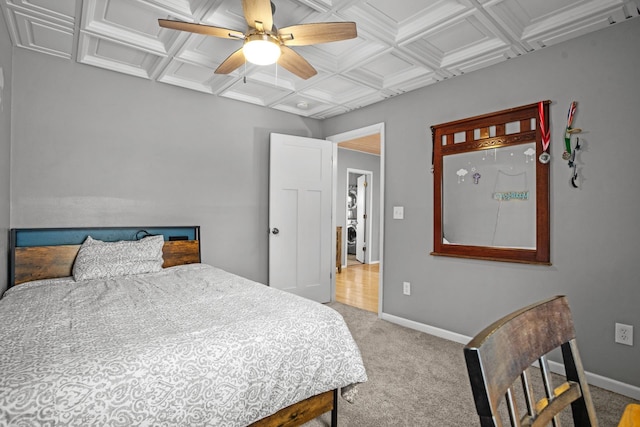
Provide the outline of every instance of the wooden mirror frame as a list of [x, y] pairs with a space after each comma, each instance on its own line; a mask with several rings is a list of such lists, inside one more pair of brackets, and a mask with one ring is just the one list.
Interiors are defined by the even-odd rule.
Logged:
[[[535, 264], [550, 264], [549, 165], [541, 163], [538, 158], [543, 151], [539, 112], [539, 103], [523, 106], [460, 120], [432, 126], [434, 190], [434, 238], [432, 255]], [[442, 220], [443, 208], [443, 158], [448, 155], [470, 152], [535, 142], [536, 146], [536, 187], [536, 243], [535, 248], [529, 249], [487, 246], [477, 246], [461, 244], [444, 244]], [[506, 134], [506, 124], [520, 122], [519, 132]], [[548, 130], [550, 101], [542, 101], [546, 126]], [[463, 142], [455, 142], [455, 134], [466, 136]], [[532, 118], [535, 122], [535, 129], [531, 129]], [[490, 128], [496, 131], [490, 133]]]

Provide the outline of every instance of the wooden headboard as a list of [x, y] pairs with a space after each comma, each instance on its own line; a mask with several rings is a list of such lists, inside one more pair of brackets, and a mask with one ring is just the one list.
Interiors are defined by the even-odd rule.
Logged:
[[73, 264], [81, 244], [89, 235], [102, 241], [136, 240], [149, 235], [163, 235], [165, 239], [163, 248], [164, 268], [179, 265], [201, 262], [199, 226], [180, 226], [176, 227], [112, 227], [90, 228], [52, 228], [10, 229], [9, 287], [28, 281], [71, 276]]

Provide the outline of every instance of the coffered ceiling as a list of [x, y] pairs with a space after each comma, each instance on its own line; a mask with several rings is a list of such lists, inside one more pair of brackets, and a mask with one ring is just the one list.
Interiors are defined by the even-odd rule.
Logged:
[[139, 77], [314, 118], [326, 118], [381, 101], [387, 98], [469, 72], [594, 31], [639, 15], [640, 0], [272, 0], [276, 7], [274, 22], [279, 27], [312, 22], [356, 21], [359, 37], [346, 41], [294, 48], [318, 70], [318, 74], [305, 81], [275, 65], [262, 67], [249, 64], [228, 75], [217, 75], [213, 72], [226, 57], [241, 46], [241, 41], [217, 38], [159, 28], [157, 18], [167, 18], [218, 26], [244, 31], [246, 27], [240, 0], [0, 0], [0, 4], [15, 46]]

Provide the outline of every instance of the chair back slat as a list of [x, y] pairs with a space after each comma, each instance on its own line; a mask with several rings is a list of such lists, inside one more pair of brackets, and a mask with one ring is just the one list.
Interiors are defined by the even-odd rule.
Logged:
[[533, 391], [532, 386], [529, 380], [528, 370], [524, 370], [521, 375], [521, 380], [524, 393], [525, 402], [527, 409], [527, 413], [529, 414], [533, 413], [534, 404], [533, 397]]
[[514, 397], [513, 388], [509, 387], [507, 390], [505, 397], [507, 404], [508, 413], [510, 421], [512, 426], [520, 427], [520, 422], [518, 414], [517, 403]]
[[[543, 355], [538, 359], [541, 373], [542, 380], [544, 387], [546, 399], [547, 401], [553, 397], [553, 383], [546, 355]], [[560, 420], [556, 417], [552, 417], [552, 423], [553, 427], [561, 427]]]

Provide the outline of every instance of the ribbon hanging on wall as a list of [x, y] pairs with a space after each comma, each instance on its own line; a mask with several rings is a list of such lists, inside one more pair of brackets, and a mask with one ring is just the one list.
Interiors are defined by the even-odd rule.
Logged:
[[546, 124], [545, 116], [544, 111], [544, 104], [541, 100], [538, 104], [538, 111], [540, 127], [541, 135], [541, 140], [543, 152], [539, 157], [539, 161], [544, 164], [548, 163], [550, 160], [550, 155], [547, 151], [549, 147], [550, 143], [550, 132]]

